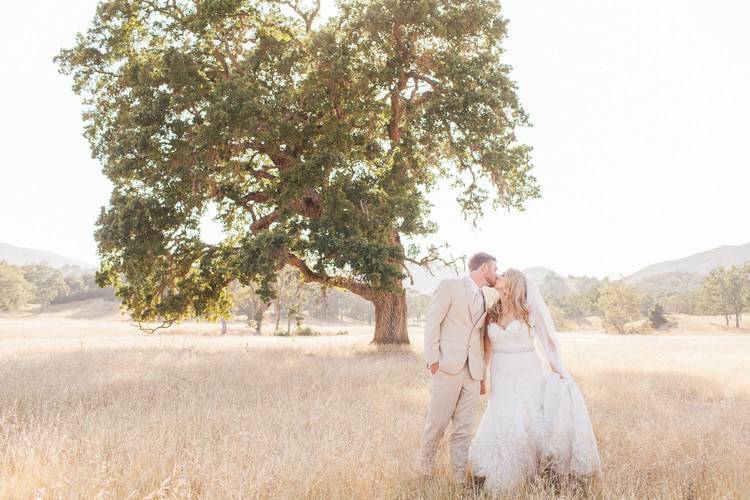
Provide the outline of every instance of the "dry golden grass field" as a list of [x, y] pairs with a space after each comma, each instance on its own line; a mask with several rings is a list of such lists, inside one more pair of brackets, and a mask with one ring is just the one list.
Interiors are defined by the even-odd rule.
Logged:
[[[348, 336], [294, 337], [213, 336], [217, 325], [184, 326], [176, 333], [147, 337], [136, 333], [125, 321], [52, 316], [0, 318], [0, 498], [326, 498], [485, 498], [453, 487], [448, 481], [444, 453], [439, 478], [429, 483], [418, 479], [416, 460], [428, 396], [428, 375], [421, 362], [421, 331], [412, 329], [412, 347], [381, 349], [370, 346], [368, 328], [351, 329]], [[750, 498], [750, 335], [688, 335], [616, 336], [593, 333], [561, 333], [565, 359], [586, 396], [604, 464], [603, 478], [586, 489], [534, 484], [518, 495], [526, 498], [571, 497], [616, 498]]]

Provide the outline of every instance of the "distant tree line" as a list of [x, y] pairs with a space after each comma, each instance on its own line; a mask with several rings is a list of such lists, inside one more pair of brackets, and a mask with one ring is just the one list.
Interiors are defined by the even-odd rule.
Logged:
[[[276, 298], [265, 303], [259, 292], [260, 284], [241, 285], [237, 280], [230, 284], [233, 300], [233, 314], [244, 317], [249, 327], [259, 334], [265, 322], [272, 323], [267, 328], [277, 333], [282, 332], [288, 335], [299, 328], [305, 318], [313, 318], [323, 322], [356, 322], [371, 325], [375, 322], [375, 310], [372, 303], [344, 289], [324, 286], [314, 283], [306, 283], [297, 268], [287, 266], [280, 272], [272, 286]], [[412, 289], [408, 289], [406, 294], [407, 310], [407, 320], [414, 324], [423, 321], [429, 306], [430, 296], [422, 294]]]
[[[742, 327], [743, 314], [750, 309], [750, 263], [725, 268], [718, 267], [705, 276], [683, 272], [668, 273], [647, 278], [632, 285], [624, 281], [582, 276], [562, 276], [553, 272], [546, 276], [540, 286], [558, 326], [562, 329], [583, 324], [591, 317], [599, 317], [606, 329], [618, 333], [639, 332], [646, 328], [656, 329], [667, 325], [669, 314], [708, 315], [723, 315], [726, 326]], [[266, 323], [266, 329], [289, 334], [300, 327], [305, 317], [325, 322], [356, 322], [372, 325], [376, 317], [372, 303], [343, 289], [305, 282], [297, 268], [289, 266], [281, 271], [272, 285], [275, 298], [267, 302], [262, 299], [258, 284], [243, 285], [235, 280], [230, 286], [233, 303], [232, 314], [242, 317], [257, 334]], [[0, 259], [0, 310], [9, 311], [22, 309], [37, 304], [40, 312], [50, 305], [95, 298], [119, 302], [112, 287], [100, 288], [95, 281], [93, 272], [84, 272], [77, 266], [54, 268], [44, 263], [14, 266]], [[407, 321], [414, 326], [423, 322], [429, 307], [430, 296], [413, 289], [406, 289]], [[640, 321], [640, 327], [626, 326]]]
[[65, 266], [61, 268], [54, 268], [43, 262], [24, 265], [12, 265], [0, 259], [0, 310], [10, 311], [22, 309], [31, 304], [38, 304], [40, 313], [51, 304], [57, 304], [98, 297], [113, 301], [116, 300], [113, 288], [109, 287], [102, 289], [95, 282], [93, 272], [83, 272], [79, 266]]
[[[658, 329], [668, 324], [667, 314], [716, 315], [724, 316], [726, 326], [732, 324], [739, 329], [742, 325], [742, 316], [750, 307], [750, 263], [728, 267], [720, 267], [713, 270], [706, 276], [684, 272], [667, 273], [647, 278], [631, 285], [625, 281], [571, 276], [565, 278], [555, 273], [549, 273], [542, 282], [541, 289], [547, 300], [556, 322], [564, 329], [567, 325], [585, 323], [587, 317], [599, 317], [607, 330], [619, 333], [639, 332], [646, 328]], [[642, 320], [640, 327], [627, 329], [626, 324]]]
[[[242, 317], [255, 332], [259, 333], [267, 321], [270, 330], [289, 334], [301, 325], [304, 318], [312, 318], [325, 322], [357, 322], [365, 324], [374, 324], [375, 314], [373, 303], [343, 289], [323, 286], [303, 281], [299, 270], [290, 266], [283, 269], [272, 286], [275, 290], [276, 298], [266, 303], [260, 297], [258, 284], [242, 285], [236, 280], [229, 285], [233, 301], [233, 314]], [[26, 265], [12, 265], [0, 259], [0, 311], [17, 311], [37, 304], [41, 313], [51, 304], [60, 304], [99, 297], [119, 303], [112, 287], [100, 288], [95, 281], [94, 272], [83, 272], [78, 266], [52, 267], [45, 263], [37, 263]], [[409, 288], [406, 295], [409, 322], [413, 324], [423, 321], [429, 306], [430, 297]]]
[[750, 262], [740, 266], [736, 265], [728, 268], [719, 268], [712, 270], [703, 283], [696, 301], [698, 306], [709, 314], [716, 314], [724, 316], [726, 325], [730, 326], [730, 321], [734, 320], [735, 327], [740, 328], [743, 314], [750, 306]]

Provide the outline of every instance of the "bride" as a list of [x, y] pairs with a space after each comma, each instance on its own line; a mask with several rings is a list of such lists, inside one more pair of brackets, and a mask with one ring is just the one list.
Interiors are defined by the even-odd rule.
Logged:
[[[485, 324], [485, 363], [490, 363], [490, 395], [488, 404], [470, 446], [469, 457], [473, 475], [484, 479], [485, 488], [497, 492], [508, 492], [546, 469], [558, 475], [585, 478], [599, 474], [601, 470], [600, 456], [584, 399], [578, 387], [563, 365], [551, 315], [535, 283], [518, 270], [508, 269], [497, 281], [494, 289], [484, 288], [501, 297], [488, 312]], [[486, 391], [483, 380], [480, 391], [483, 395]]]

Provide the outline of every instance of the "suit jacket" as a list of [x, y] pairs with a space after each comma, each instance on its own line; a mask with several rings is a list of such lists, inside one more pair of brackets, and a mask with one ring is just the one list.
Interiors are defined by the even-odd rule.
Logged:
[[441, 281], [432, 297], [429, 311], [426, 317], [424, 339], [424, 357], [428, 365], [439, 361], [439, 369], [450, 374], [461, 372], [468, 357], [471, 378], [481, 380], [485, 378], [484, 347], [483, 328], [487, 308], [491, 307], [498, 298], [497, 291], [489, 287], [482, 287], [482, 293], [485, 300], [484, 311], [476, 322], [472, 322], [471, 307], [473, 292], [471, 285], [463, 278], [450, 278]]

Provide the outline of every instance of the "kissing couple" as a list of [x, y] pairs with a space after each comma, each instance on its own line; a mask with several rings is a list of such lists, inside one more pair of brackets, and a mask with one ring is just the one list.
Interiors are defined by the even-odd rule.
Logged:
[[[508, 493], [543, 472], [549, 472], [562, 477], [590, 478], [601, 473], [601, 462], [595, 437], [583, 395], [562, 362], [554, 321], [536, 283], [522, 272], [511, 268], [498, 274], [496, 257], [480, 251], [469, 259], [469, 275], [442, 280], [433, 294], [425, 323], [424, 355], [431, 379], [430, 398], [422, 440], [420, 463], [422, 474], [428, 478], [433, 474], [438, 446], [450, 422], [454, 424], [450, 438], [450, 459], [454, 480], [460, 484], [481, 484], [492, 493]], [[489, 400], [473, 440], [471, 435], [481, 394], [489, 391]]]

